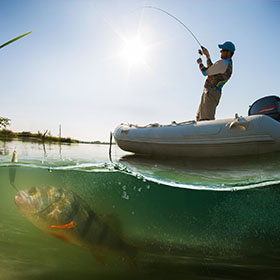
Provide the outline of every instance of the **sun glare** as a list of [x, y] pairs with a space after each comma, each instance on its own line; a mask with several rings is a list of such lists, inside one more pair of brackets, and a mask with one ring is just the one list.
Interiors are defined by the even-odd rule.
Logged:
[[147, 53], [148, 47], [146, 43], [138, 37], [133, 38], [124, 40], [124, 43], [123, 48], [121, 53], [121, 57], [124, 58], [129, 65], [137, 65], [146, 64]]

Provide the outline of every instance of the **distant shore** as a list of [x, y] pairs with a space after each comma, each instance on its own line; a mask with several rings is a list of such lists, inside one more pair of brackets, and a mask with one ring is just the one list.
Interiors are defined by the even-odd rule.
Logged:
[[57, 137], [49, 135], [44, 134], [39, 132], [37, 133], [25, 132], [27, 131], [19, 132], [14, 132], [10, 130], [6, 129], [2, 129], [1, 131], [0, 129], [0, 140], [5, 141], [11, 141], [16, 139], [18, 140], [30, 142], [52, 143], [56, 143], [73, 144], [77, 143], [88, 144], [95, 144], [108, 145], [111, 144], [107, 142], [95, 141], [84, 141], [73, 139], [69, 137]]

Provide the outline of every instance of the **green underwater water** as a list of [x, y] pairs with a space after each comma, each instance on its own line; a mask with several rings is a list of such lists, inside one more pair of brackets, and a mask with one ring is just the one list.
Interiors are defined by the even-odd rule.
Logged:
[[[23, 144], [14, 142], [5, 144], [5, 150], [0, 157], [0, 279], [103, 279], [278, 279], [280, 275], [280, 191], [278, 181], [278, 159], [271, 156], [242, 159], [197, 161], [193, 160], [185, 161], [155, 160], [132, 157], [114, 152], [114, 164], [107, 159], [107, 146], [62, 146], [51, 146], [43, 148], [34, 144]], [[41, 188], [49, 186], [61, 187], [76, 193], [99, 215], [115, 217], [115, 225], [125, 241], [138, 248], [138, 254], [135, 260], [137, 266], [131, 266], [127, 260], [113, 254], [106, 256], [107, 267], [97, 262], [88, 249], [64, 242], [38, 229], [20, 213], [14, 202], [16, 191], [10, 184], [11, 171], [15, 176], [15, 186], [19, 191], [35, 186]], [[16, 145], [18, 153], [19, 163], [9, 163], [10, 155]]]

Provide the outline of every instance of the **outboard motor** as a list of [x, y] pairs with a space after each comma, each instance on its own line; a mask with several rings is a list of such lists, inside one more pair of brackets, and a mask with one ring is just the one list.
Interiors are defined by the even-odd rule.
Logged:
[[266, 96], [256, 101], [250, 106], [249, 107], [248, 115], [254, 115], [263, 114], [269, 116], [278, 121], [280, 121], [280, 98], [277, 96]]

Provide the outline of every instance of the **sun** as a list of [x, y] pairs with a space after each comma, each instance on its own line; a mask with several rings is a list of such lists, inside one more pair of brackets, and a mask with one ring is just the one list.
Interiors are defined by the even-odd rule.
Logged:
[[135, 65], [133, 66], [141, 65], [145, 65], [147, 60], [148, 46], [139, 36], [138, 36], [128, 39], [124, 39], [123, 48], [122, 46], [121, 56], [130, 66]]

